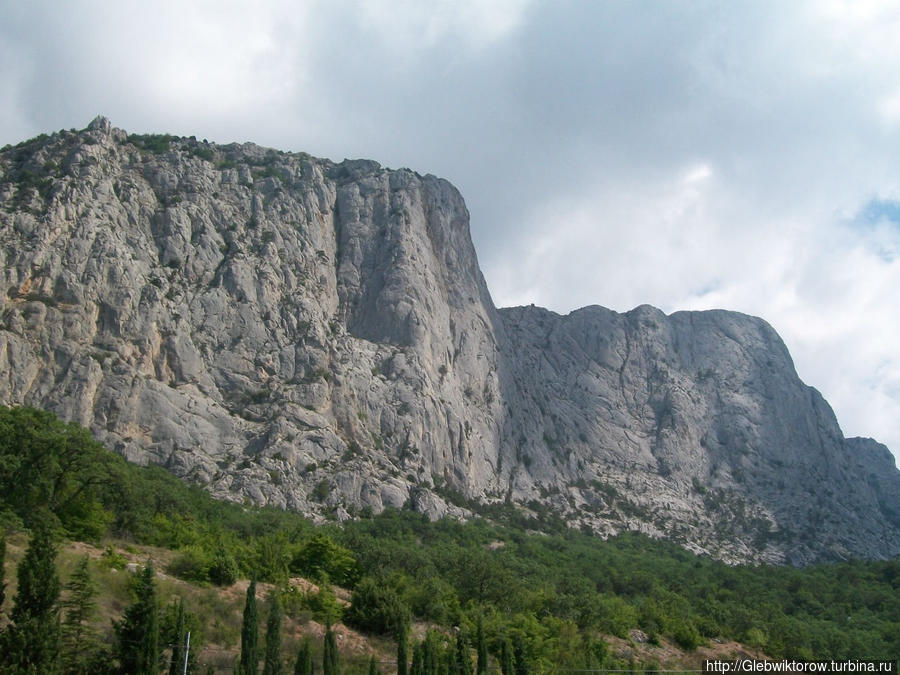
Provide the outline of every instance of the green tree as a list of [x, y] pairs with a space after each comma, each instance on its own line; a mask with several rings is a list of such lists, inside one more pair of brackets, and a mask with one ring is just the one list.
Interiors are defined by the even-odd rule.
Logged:
[[380, 675], [377, 667], [377, 663], [374, 655], [370, 656], [368, 675]]
[[98, 590], [89, 570], [89, 555], [83, 555], [64, 588], [64, 594], [61, 606], [64, 611], [64, 617], [62, 623], [62, 650], [67, 672], [74, 673], [86, 673], [92, 671], [91, 660], [99, 646], [97, 632], [93, 627], [91, 621], [96, 611], [96, 598]]
[[502, 675], [515, 675], [514, 652], [511, 644], [508, 638], [504, 638], [501, 643], [501, 656], [500, 663]]
[[[178, 606], [175, 611], [175, 627], [172, 633], [172, 657], [169, 663], [169, 675], [180, 675], [184, 670], [184, 651], [187, 640], [187, 619], [184, 609], [184, 598], [178, 598]], [[189, 669], [190, 671], [190, 664], [188, 664]]]
[[67, 425], [50, 413], [30, 408], [7, 408], [0, 406], [0, 498], [27, 524], [33, 524], [35, 516], [48, 508], [72, 536], [95, 540], [105, 532], [110, 518], [98, 500], [98, 488], [106, 475], [104, 468], [109, 454], [86, 430], [73, 423]]
[[468, 641], [461, 630], [457, 635], [456, 645], [457, 659], [459, 675], [472, 675], [471, 660]]
[[409, 622], [409, 610], [395, 589], [385, 582], [368, 577], [360, 581], [354, 590], [350, 606], [345, 613], [344, 618], [345, 623], [363, 630], [380, 634], [396, 634], [400, 626]]
[[256, 580], [252, 579], [248, 588], [243, 615], [241, 642], [241, 652], [238, 672], [242, 675], [256, 675], [259, 658], [258, 647], [258, 611], [256, 599]]
[[521, 635], [517, 634], [514, 639], [513, 648], [513, 656], [515, 675], [528, 675], [529, 671], [529, 664], [526, 652], [524, 640]]
[[339, 675], [340, 669], [339, 655], [335, 635], [332, 627], [328, 624], [324, 638], [323, 665], [323, 675]]
[[408, 622], [403, 622], [397, 628], [397, 675], [407, 675], [408, 671], [409, 655], [408, 651], [409, 647], [409, 626]]
[[477, 654], [476, 675], [486, 675], [488, 667], [488, 659], [487, 644], [484, 632], [483, 619], [479, 613], [476, 630], [476, 644]]
[[159, 613], [153, 564], [149, 562], [138, 577], [135, 587], [135, 602], [126, 608], [123, 619], [115, 625], [121, 671], [138, 675], [158, 675], [161, 652], [159, 642]]
[[429, 630], [423, 643], [422, 658], [423, 675], [437, 675], [438, 664], [437, 643], [437, 635], [435, 631]]
[[5, 534], [0, 530], [0, 613], [2, 613], [2, 608], [5, 598], [5, 590], [6, 586], [5, 581], [5, 563], [6, 543]]
[[423, 645], [420, 643], [415, 643], [413, 647], [412, 660], [410, 671], [410, 675], [423, 675], [424, 671], [423, 662]]
[[278, 589], [273, 589], [269, 598], [270, 605], [266, 631], [265, 646], [265, 655], [263, 675], [282, 675], [281, 652], [281, 633], [282, 611]]
[[298, 653], [294, 671], [294, 675], [313, 675], [312, 655], [310, 642], [308, 636], [302, 643]]
[[59, 671], [61, 633], [59, 615], [60, 582], [55, 568], [56, 550], [46, 515], [37, 517], [32, 537], [25, 555], [18, 567], [18, 590], [10, 617], [10, 624], [2, 635], [0, 654], [0, 669], [16, 673], [42, 673], [53, 674]]

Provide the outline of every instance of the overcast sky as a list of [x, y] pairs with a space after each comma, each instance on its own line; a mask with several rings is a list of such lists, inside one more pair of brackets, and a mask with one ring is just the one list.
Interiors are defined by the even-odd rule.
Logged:
[[0, 146], [60, 128], [82, 128], [99, 112], [128, 132], [169, 132], [222, 142], [245, 141], [332, 158], [364, 157], [449, 178], [462, 192], [470, 209], [472, 235], [496, 305], [535, 303], [563, 313], [589, 303], [624, 311], [646, 302], [665, 310], [725, 308], [762, 316], [778, 330], [792, 352], [800, 376], [830, 400], [845, 434], [871, 436], [900, 450], [900, 3], [859, 0], [716, 2], [465, 0], [174, 2], [0, 0]]

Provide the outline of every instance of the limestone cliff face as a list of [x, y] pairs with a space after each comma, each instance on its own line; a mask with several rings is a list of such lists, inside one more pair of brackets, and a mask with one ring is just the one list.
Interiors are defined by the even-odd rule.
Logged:
[[562, 317], [538, 308], [495, 310], [478, 267], [463, 199], [446, 181], [365, 161], [332, 162], [245, 145], [218, 146], [190, 139], [128, 136], [100, 117], [82, 132], [61, 132], [0, 151], [0, 403], [41, 406], [90, 427], [106, 444], [136, 462], [161, 464], [224, 498], [279, 505], [317, 516], [349, 517], [358, 509], [408, 505], [431, 515], [467, 515], [466, 505], [508, 500], [530, 510], [550, 510], [602, 533], [636, 528], [730, 560], [808, 560], [849, 555], [885, 556], [900, 553], [900, 477], [888, 452], [870, 440], [844, 440], [828, 404], [798, 380], [787, 352], [773, 330], [760, 320], [726, 311], [667, 315], [645, 306], [623, 315], [593, 306]]

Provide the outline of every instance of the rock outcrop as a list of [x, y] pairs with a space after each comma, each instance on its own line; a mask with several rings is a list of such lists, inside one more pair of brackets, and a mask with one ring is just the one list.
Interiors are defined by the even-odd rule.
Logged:
[[553, 514], [602, 534], [635, 528], [729, 560], [806, 561], [853, 556], [883, 557], [900, 554], [900, 476], [888, 451], [871, 440], [844, 439], [828, 403], [796, 377], [789, 354], [775, 332], [760, 319], [723, 311], [665, 314], [645, 305], [623, 315], [593, 306], [562, 316], [534, 307], [497, 310], [492, 304], [469, 236], [467, 211], [459, 193], [446, 181], [365, 161], [334, 162], [242, 144], [222, 146], [171, 136], [130, 136], [98, 117], [85, 131], [46, 135], [0, 152], [0, 403], [37, 405], [89, 427], [106, 444], [135, 462], [161, 464], [223, 498], [278, 505], [320, 517], [349, 518], [363, 509], [409, 506], [437, 518], [508, 504], [539, 517]]

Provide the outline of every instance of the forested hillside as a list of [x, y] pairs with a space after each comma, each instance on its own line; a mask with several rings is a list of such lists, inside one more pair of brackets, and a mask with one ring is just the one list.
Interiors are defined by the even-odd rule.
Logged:
[[[135, 467], [94, 441], [86, 430], [32, 408], [0, 408], [0, 525], [11, 545], [5, 571], [6, 591], [0, 610], [5, 659], [23, 658], [21, 649], [36, 649], [69, 672], [132, 672], [130, 648], [149, 631], [162, 629], [165, 637], [149, 643], [150, 662], [168, 669], [169, 643], [178, 632], [178, 603], [148, 594], [154, 583], [153, 566], [137, 566], [132, 597], [119, 582], [120, 602], [109, 602], [111, 569], [127, 567], [120, 551], [156, 547], [157, 571], [191, 584], [167, 582], [168, 592], [186, 599], [182, 608], [194, 626], [194, 650], [207, 639], [241, 648], [236, 627], [225, 631], [226, 618], [212, 603], [190, 605], [197, 589], [244, 589], [251, 578], [266, 586], [279, 601], [289, 633], [278, 639], [277, 660], [293, 670], [297, 640], [311, 624], [349, 626], [370, 639], [378, 670], [394, 672], [398, 636], [408, 636], [408, 657], [416, 668], [476, 669], [480, 655], [489, 672], [563, 672], [585, 668], [660, 667], [660, 662], [623, 661], [620, 646], [641, 643], [677, 646], [683, 654], [730, 639], [773, 657], [829, 658], [838, 657], [894, 658], [900, 649], [900, 560], [846, 562], [804, 568], [729, 566], [670, 544], [628, 534], [606, 540], [568, 528], [555, 518], [525, 520], [515, 509], [493, 509], [489, 517], [461, 523], [446, 519], [433, 522], [411, 511], [390, 509], [377, 516], [359, 512], [359, 520], [317, 526], [295, 513], [217, 501], [157, 467]], [[77, 590], [96, 586], [102, 574], [101, 614], [78, 615]], [[107, 552], [82, 564], [69, 554], [63, 570], [55, 551], [81, 541]], [[112, 640], [91, 642], [95, 653], [71, 652], [72, 631], [87, 626]], [[39, 641], [22, 639], [22, 634], [58, 630], [57, 615], [69, 631]], [[344, 672], [367, 671], [370, 661], [358, 655], [344, 659]], [[328, 641], [312, 631], [314, 656], [319, 659]], [[290, 580], [299, 576], [316, 583], [315, 590], [303, 591]], [[267, 602], [259, 607], [260, 633], [272, 606]], [[336, 599], [334, 588], [350, 591], [348, 606]], [[259, 661], [265, 660], [260, 638]]]

